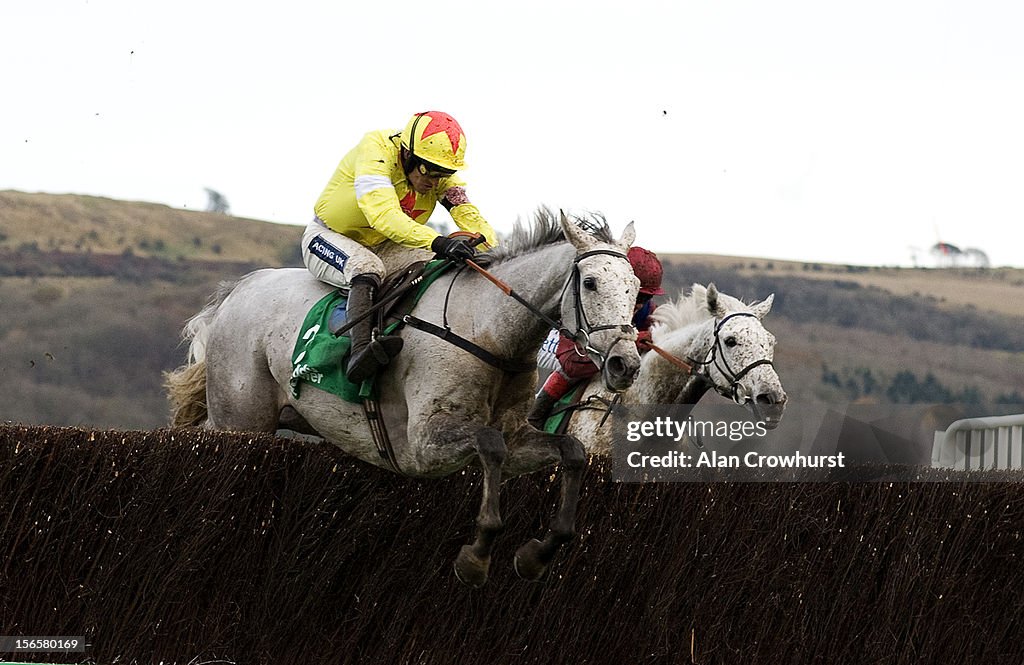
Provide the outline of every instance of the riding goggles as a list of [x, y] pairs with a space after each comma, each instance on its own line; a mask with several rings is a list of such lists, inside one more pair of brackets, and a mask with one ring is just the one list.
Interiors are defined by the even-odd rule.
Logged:
[[432, 179], [439, 179], [449, 177], [456, 172], [453, 170], [445, 169], [432, 163], [421, 160], [416, 164], [416, 169], [420, 175]]

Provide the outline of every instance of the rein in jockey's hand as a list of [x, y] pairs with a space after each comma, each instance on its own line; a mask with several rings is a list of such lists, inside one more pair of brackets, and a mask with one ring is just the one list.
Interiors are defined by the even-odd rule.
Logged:
[[448, 238], [464, 238], [470, 246], [475, 247], [483, 245], [485, 249], [490, 249], [493, 247], [488, 244], [486, 237], [482, 233], [476, 232], [463, 231], [459, 230], [448, 234]]
[[637, 338], [636, 343], [638, 350], [645, 351], [649, 349], [652, 341], [652, 335], [650, 330], [637, 331]]
[[464, 237], [448, 237], [439, 235], [432, 242], [430, 248], [437, 256], [459, 262], [474, 258], [476, 251], [470, 243], [470, 238]]
[[[466, 238], [469, 245], [474, 248], [481, 246], [486, 250], [493, 248], [487, 241], [486, 237], [482, 233], [476, 232], [460, 231], [456, 231], [448, 235], [450, 238], [461, 237]], [[493, 256], [487, 251], [476, 253], [472, 260], [478, 267], [486, 269], [490, 267], [493, 263]]]

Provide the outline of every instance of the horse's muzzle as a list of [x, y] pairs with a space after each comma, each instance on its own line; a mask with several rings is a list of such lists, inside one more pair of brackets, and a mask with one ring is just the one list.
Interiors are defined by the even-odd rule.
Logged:
[[640, 369], [640, 357], [634, 344], [631, 342], [627, 344], [614, 344], [604, 365], [603, 377], [606, 388], [613, 392], [621, 392], [629, 388], [633, 383]]
[[788, 398], [787, 394], [780, 389], [768, 389], [763, 392], [759, 392], [752, 400], [751, 406], [754, 412], [764, 423], [766, 428], [770, 430], [776, 428], [779, 424], [782, 418]]

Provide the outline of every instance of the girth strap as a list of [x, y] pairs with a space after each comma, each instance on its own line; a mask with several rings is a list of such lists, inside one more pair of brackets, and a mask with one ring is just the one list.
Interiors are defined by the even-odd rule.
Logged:
[[535, 362], [528, 362], [509, 360], [497, 357], [485, 349], [451, 331], [451, 328], [445, 328], [418, 318], [412, 315], [407, 315], [401, 320], [406, 324], [421, 331], [431, 334], [470, 353], [487, 364], [504, 372], [513, 374], [533, 371], [536, 367]]
[[372, 397], [363, 400], [364, 413], [371, 431], [371, 435], [379, 455], [389, 469], [397, 473], [404, 475], [398, 464], [379, 406], [377, 399]]

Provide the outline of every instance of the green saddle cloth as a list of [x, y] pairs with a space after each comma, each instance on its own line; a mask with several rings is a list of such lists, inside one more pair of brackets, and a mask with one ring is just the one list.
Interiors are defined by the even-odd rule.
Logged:
[[589, 378], [571, 389], [564, 395], [560, 398], [552, 408], [552, 413], [544, 423], [543, 432], [562, 434], [566, 432], [570, 421], [574, 411], [571, 407], [575, 406], [579, 402], [583, 392], [589, 383]]
[[[352, 341], [347, 335], [336, 337], [330, 332], [328, 323], [334, 311], [348, 296], [337, 290], [328, 294], [315, 303], [307, 313], [301, 327], [292, 355], [293, 370], [289, 383], [292, 398], [298, 398], [303, 381], [352, 403], [359, 403], [373, 396], [374, 376], [360, 384], [351, 383], [345, 375], [345, 368]], [[435, 260], [427, 264], [422, 281], [413, 300], [413, 304], [419, 301], [425, 291], [450, 265], [444, 266], [442, 261]], [[402, 324], [396, 321], [385, 328], [382, 334], [391, 334]]]
[[333, 291], [314, 304], [305, 317], [292, 356], [293, 371], [289, 382], [292, 398], [299, 398], [301, 382], [305, 382], [352, 403], [360, 403], [364, 397], [369, 397], [372, 390], [372, 378], [358, 385], [348, 380], [344, 372], [345, 362], [351, 347], [351, 339], [346, 335], [336, 337], [329, 332], [328, 324], [332, 311], [348, 298], [339, 291]]

